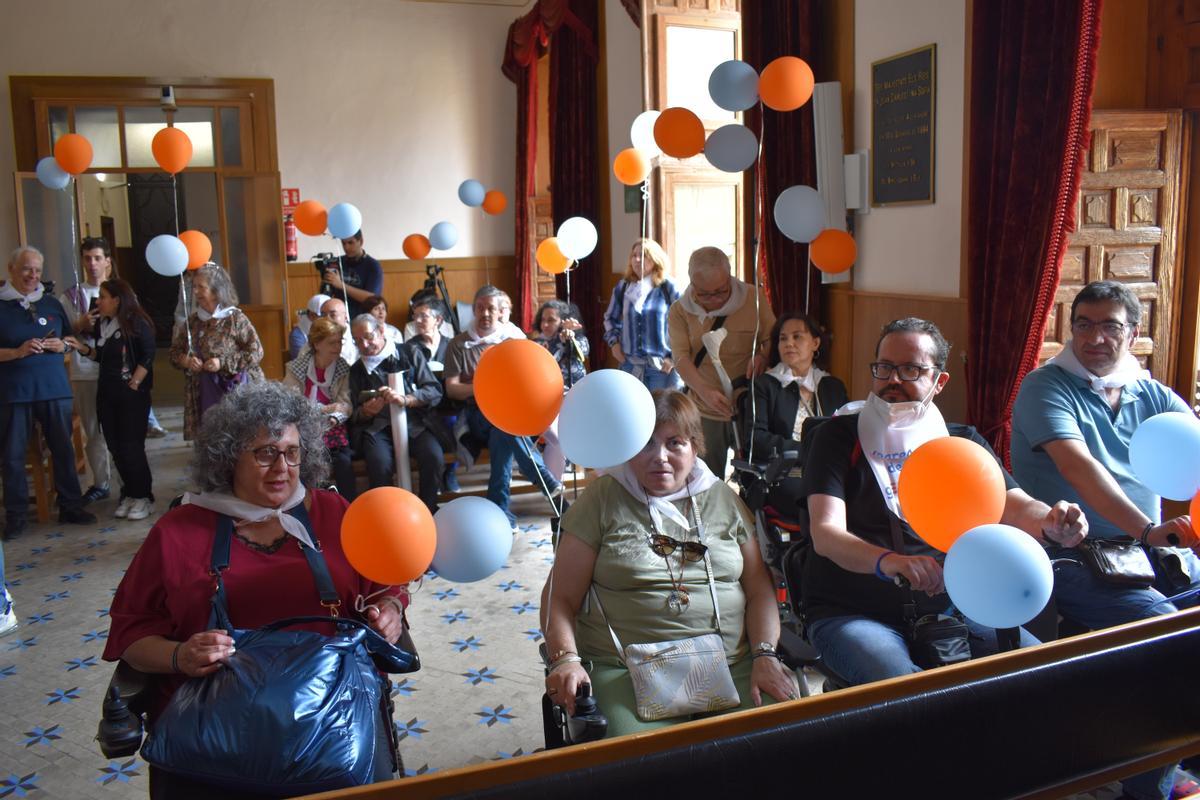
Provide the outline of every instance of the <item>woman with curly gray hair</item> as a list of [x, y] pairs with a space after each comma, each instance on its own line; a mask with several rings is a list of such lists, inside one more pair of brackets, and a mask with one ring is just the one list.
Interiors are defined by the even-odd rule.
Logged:
[[236, 386], [246, 382], [264, 379], [259, 365], [263, 356], [263, 348], [252, 323], [237, 306], [238, 296], [228, 273], [217, 264], [209, 263], [196, 270], [191, 279], [194, 309], [183, 326], [177, 323], [170, 352], [171, 363], [186, 373], [184, 439], [193, 439], [206, 411]]
[[[183, 504], [164, 515], [149, 533], [122, 580], [110, 609], [112, 623], [103, 658], [125, 661], [140, 671], [163, 675], [149, 713], [151, 725], [184, 679], [212, 674], [234, 653], [233, 631], [210, 628], [209, 618], [213, 584], [210, 572], [214, 548], [223, 540], [229, 548], [228, 566], [222, 573], [231, 621], [237, 629], [254, 629], [287, 617], [331, 614], [319, 595], [309, 561], [314, 549], [324, 556], [344, 617], [364, 608], [363, 620], [393, 644], [403, 633], [406, 587], [381, 587], [356, 574], [343, 553], [340, 530], [347, 503], [338, 494], [316, 488], [326, 477], [330, 463], [322, 439], [326, 421], [320, 409], [306, 398], [275, 382], [254, 382], [236, 388], [208, 411], [196, 439], [191, 475], [198, 491], [184, 496]], [[183, 796], [199, 787], [195, 782], [150, 766], [151, 796]], [[327, 634], [320, 623], [303, 627]]]

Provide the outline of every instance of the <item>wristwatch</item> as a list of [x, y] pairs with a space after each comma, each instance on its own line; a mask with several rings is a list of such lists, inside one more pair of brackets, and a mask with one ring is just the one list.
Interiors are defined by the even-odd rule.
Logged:
[[765, 641], [758, 643], [754, 650], [754, 654], [767, 654], [776, 655], [777, 653], [775, 645]]

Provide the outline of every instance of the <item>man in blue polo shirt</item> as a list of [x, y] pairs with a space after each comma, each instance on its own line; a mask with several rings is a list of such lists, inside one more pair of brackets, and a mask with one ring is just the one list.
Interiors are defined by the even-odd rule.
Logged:
[[[1063, 499], [1083, 506], [1093, 538], [1136, 540], [1155, 547], [1177, 546], [1170, 551], [1190, 575], [1191, 588], [1200, 587], [1200, 562], [1193, 553], [1200, 545], [1187, 516], [1161, 522], [1160, 497], [1139, 481], [1130, 464], [1129, 443], [1138, 425], [1155, 414], [1174, 411], [1192, 413], [1184, 401], [1168, 387], [1152, 379], [1129, 351], [1137, 336], [1141, 310], [1137, 297], [1127, 286], [1109, 280], [1089, 283], [1074, 300], [1071, 311], [1071, 339], [1060, 354], [1024, 379], [1014, 408], [1011, 447], [1013, 474], [1025, 492], [1049, 504]], [[1075, 549], [1051, 548], [1051, 558], [1061, 558], [1055, 570], [1055, 597], [1061, 614], [1090, 628], [1106, 627], [1177, 610], [1163, 598], [1187, 588], [1185, 580], [1170, 581], [1158, 560], [1152, 559], [1158, 578], [1152, 587], [1140, 588], [1107, 583], [1085, 566]], [[1126, 794], [1138, 798], [1166, 798], [1171, 792], [1173, 768], [1136, 776], [1124, 783]], [[1178, 605], [1194, 605], [1196, 597]]]

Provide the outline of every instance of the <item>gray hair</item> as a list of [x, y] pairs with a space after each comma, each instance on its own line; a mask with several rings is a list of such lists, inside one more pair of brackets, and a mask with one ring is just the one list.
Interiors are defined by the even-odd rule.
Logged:
[[8, 268], [11, 269], [15, 266], [22, 256], [28, 253], [35, 255], [44, 265], [45, 259], [43, 253], [35, 247], [27, 245], [16, 247], [11, 253], [8, 262]]
[[688, 271], [690, 278], [704, 272], [726, 274], [731, 273], [732, 269], [731, 263], [727, 255], [719, 247], [707, 246], [696, 250], [691, 254], [688, 264]]
[[240, 457], [263, 432], [273, 437], [280, 436], [287, 426], [295, 425], [299, 432], [303, 456], [299, 469], [300, 482], [307, 488], [314, 488], [326, 481], [331, 461], [322, 437], [326, 428], [326, 417], [315, 402], [279, 383], [268, 381], [252, 381], [236, 388], [215, 405], [206, 411], [195, 442], [191, 470], [193, 483], [201, 491], [232, 491], [236, 463]]
[[493, 297], [499, 297], [504, 300], [508, 300], [511, 305], [511, 300], [508, 294], [494, 285], [486, 284], [477, 291], [473, 299], [473, 305], [484, 299], [489, 299]]
[[355, 317], [351, 322], [351, 331], [355, 326], [362, 325], [367, 325], [370, 331], [373, 333], [384, 330], [384, 323], [374, 316], [368, 313], [362, 313]]
[[196, 269], [193, 275], [193, 281], [198, 278], [204, 278], [209, 288], [214, 294], [219, 305], [230, 308], [238, 306], [239, 300], [236, 290], [228, 273], [220, 265], [210, 262]]

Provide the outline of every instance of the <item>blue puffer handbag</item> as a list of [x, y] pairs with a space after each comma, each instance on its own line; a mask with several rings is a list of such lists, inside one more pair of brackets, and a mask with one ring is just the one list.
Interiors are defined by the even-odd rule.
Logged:
[[[367, 784], [392, 768], [376, 761], [390, 756], [377, 745], [392, 735], [386, 680], [378, 672], [410, 672], [420, 668], [416, 655], [397, 648], [360, 621], [341, 617], [302, 616], [285, 619], [256, 630], [239, 630], [230, 625], [221, 572], [228, 567], [233, 525], [229, 517], [221, 516], [213, 546], [212, 569], [216, 584], [210, 628], [230, 630], [237, 650], [222, 669], [202, 678], [191, 679], [178, 689], [148, 735], [141, 752], [147, 762], [167, 772], [222, 788], [275, 796], [293, 796]], [[340, 602], [321, 552], [301, 544], [324, 604], [334, 614]], [[293, 624], [332, 622], [337, 632], [331, 636], [309, 631], [284, 630]], [[302, 503], [290, 511], [313, 533]]]

